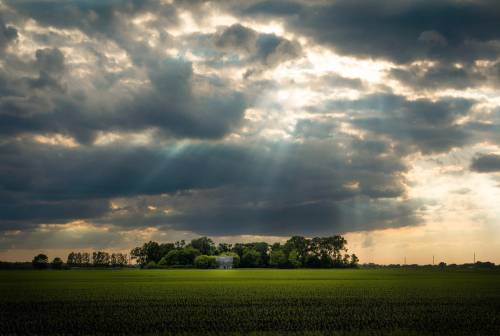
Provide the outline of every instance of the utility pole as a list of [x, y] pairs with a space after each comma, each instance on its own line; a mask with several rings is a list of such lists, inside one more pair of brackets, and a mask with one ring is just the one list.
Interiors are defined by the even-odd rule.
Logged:
[[406, 255], [404, 258], [404, 265], [406, 265]]
[[476, 262], [476, 255], [474, 251], [474, 265]]
[[433, 254], [432, 261], [432, 262], [433, 267], [435, 263], [435, 259]]

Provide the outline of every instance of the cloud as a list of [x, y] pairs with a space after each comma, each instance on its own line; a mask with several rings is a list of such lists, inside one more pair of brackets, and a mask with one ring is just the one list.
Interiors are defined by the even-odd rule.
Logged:
[[273, 67], [283, 62], [294, 59], [300, 56], [302, 52], [300, 45], [296, 42], [293, 42], [274, 34], [259, 33], [238, 23], [219, 30], [213, 37], [214, 43], [216, 48], [222, 51], [230, 57], [234, 55], [241, 55], [242, 57], [238, 63], [245, 65], [253, 65], [261, 67]]
[[[59, 49], [37, 49], [33, 68], [39, 71], [38, 77], [25, 78], [15, 74], [0, 74], [3, 79], [6, 94], [0, 97], [0, 130], [3, 135], [13, 135], [27, 133], [61, 133], [75, 138], [82, 143], [91, 143], [99, 132], [129, 132], [155, 129], [162, 135], [169, 137], [190, 138], [220, 138], [238, 127], [247, 105], [244, 95], [237, 91], [229, 89], [226, 84], [215, 77], [208, 77], [195, 74], [192, 68], [192, 63], [174, 58], [166, 58], [149, 65], [147, 74], [150, 84], [137, 88], [128, 88], [119, 84], [106, 89], [107, 97], [95, 87], [78, 94], [77, 82], [70, 82], [69, 74], [63, 75], [65, 67], [64, 56]], [[204, 93], [197, 90], [199, 86], [204, 86]]]
[[494, 154], [478, 154], [472, 161], [471, 166], [471, 170], [480, 173], [489, 173], [500, 172], [500, 155]]
[[337, 123], [334, 119], [326, 118], [321, 119], [304, 119], [298, 120], [295, 126], [294, 135], [298, 137], [309, 138], [318, 138], [320, 139], [325, 138], [332, 137], [336, 128], [338, 127]]
[[3, 53], [8, 44], [15, 40], [18, 36], [17, 30], [14, 27], [6, 25], [5, 24], [2, 18], [0, 16], [0, 55]]
[[[0, 238], [0, 246], [38, 246], [34, 240], [43, 238], [60, 247], [77, 242], [72, 227], [85, 221], [82, 245], [122, 244], [124, 235], [144, 229], [195, 234], [287, 236], [294, 234], [321, 235], [419, 225], [424, 222], [424, 202], [414, 194], [423, 194], [423, 181], [415, 182], [413, 174], [435, 175], [427, 170], [426, 160], [443, 159], [456, 173], [469, 164], [473, 172], [497, 172], [496, 154], [479, 154], [469, 163], [470, 146], [500, 144], [500, 119], [494, 92], [498, 85], [500, 38], [499, 7], [494, 1], [346, 1], [254, 1], [241, 2], [75, 1], [3, 1], [0, 28], [0, 230], [20, 238]], [[465, 195], [466, 189], [449, 191]]]
[[[166, 147], [124, 147], [117, 145], [110, 146], [69, 148], [31, 143], [4, 144], [0, 147], [1, 167], [0, 182], [5, 199], [11, 199], [2, 212], [0, 222], [4, 229], [46, 222], [62, 222], [72, 220], [80, 213], [82, 217], [107, 224], [122, 225], [171, 225], [171, 228], [223, 234], [225, 224], [228, 230], [242, 233], [285, 234], [287, 226], [290, 232], [332, 232], [415, 224], [419, 221], [413, 205], [405, 205], [396, 199], [405, 194], [404, 181], [401, 173], [407, 169], [399, 158], [387, 152], [382, 159], [377, 153], [349, 153], [349, 156], [333, 143], [310, 142], [301, 144], [273, 143], [246, 146], [236, 145], [210, 145], [206, 144]], [[144, 207], [135, 212], [124, 206], [125, 216], [120, 216], [121, 212], [110, 207], [110, 201], [116, 198], [132, 199], [141, 195], [161, 196], [168, 195], [166, 208], [172, 207], [174, 212], [158, 217], [144, 215]], [[358, 221], [349, 214], [356, 214]]]
[[266, 21], [272, 18], [281, 18], [290, 30], [309, 37], [316, 42], [332, 47], [340, 53], [367, 58], [384, 58], [399, 63], [408, 63], [415, 60], [424, 59], [444, 60], [448, 62], [469, 62], [479, 59], [494, 59], [498, 57], [500, 48], [497, 42], [500, 38], [500, 15], [498, 3], [494, 1], [417, 1], [413, 0], [401, 2], [368, 0], [360, 3], [346, 0], [331, 2], [294, 2], [287, 8], [280, 0], [253, 2], [242, 9], [238, 6], [233, 7], [234, 12], [243, 15], [261, 18]]
[[470, 135], [462, 126], [456, 123], [459, 118], [467, 115], [475, 101], [459, 98], [445, 98], [435, 101], [424, 99], [409, 100], [405, 97], [392, 94], [377, 93], [362, 97], [358, 99], [348, 100], [339, 99], [327, 101], [320, 110], [315, 107], [310, 111], [325, 113], [337, 111], [342, 112], [349, 112], [350, 122], [357, 128], [370, 132], [375, 135], [388, 136], [402, 147], [403, 152], [419, 151], [426, 153], [446, 152], [455, 147], [460, 147], [468, 143]]
[[500, 73], [500, 62], [480, 62], [461, 64], [456, 63], [452, 64], [444, 62], [435, 62], [423, 65], [419, 64], [406, 65], [394, 68], [388, 71], [388, 75], [403, 84], [414, 89], [425, 92], [438, 89], [449, 88], [457, 90], [462, 90], [470, 88], [474, 89], [489, 88], [497, 89], [500, 83], [498, 74]]

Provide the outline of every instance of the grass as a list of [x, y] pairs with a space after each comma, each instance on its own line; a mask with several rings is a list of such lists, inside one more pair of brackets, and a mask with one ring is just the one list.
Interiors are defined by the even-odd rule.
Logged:
[[427, 335], [438, 334], [461, 335], [500, 335], [500, 271], [448, 270], [303, 270], [241, 269], [237, 270], [81, 270], [59, 271], [0, 271], [0, 334], [162, 334], [244, 334], [273, 335], [277, 334], [344, 335]]

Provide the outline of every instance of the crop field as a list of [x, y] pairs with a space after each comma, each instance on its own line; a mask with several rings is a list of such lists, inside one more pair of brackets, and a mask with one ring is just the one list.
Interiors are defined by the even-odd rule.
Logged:
[[196, 335], [223, 334], [286, 335], [290, 334], [331, 335], [430, 335], [434, 334], [465, 335], [500, 335], [500, 271], [448, 270], [306, 270], [274, 270], [270, 269], [240, 270], [128, 270], [13, 271], [0, 271], [0, 334], [136, 334], [140, 333], [164, 335], [175, 334]]

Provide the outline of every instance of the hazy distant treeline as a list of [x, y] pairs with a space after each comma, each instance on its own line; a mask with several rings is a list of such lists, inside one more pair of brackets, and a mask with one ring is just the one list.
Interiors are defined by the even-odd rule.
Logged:
[[423, 265], [415, 264], [386, 264], [388, 265], [381, 264], [369, 263], [361, 264], [360, 267], [365, 268], [439, 268], [443, 269], [447, 268], [452, 269], [489, 269], [500, 268], [500, 265], [495, 265], [495, 263], [487, 261], [485, 262], [478, 261], [474, 263], [454, 264], [456, 263], [448, 264], [442, 261], [438, 264], [434, 265], [430, 264]]
[[32, 268], [41, 269], [63, 269], [73, 267], [124, 267], [128, 265], [128, 258], [127, 254], [119, 253], [111, 253], [100, 251], [96, 251], [91, 253], [87, 252], [73, 252], [69, 253], [65, 263], [60, 257], [54, 257], [50, 263], [47, 255], [42, 253], [35, 256], [31, 262], [4, 262], [0, 261], [0, 269], [28, 269]]

